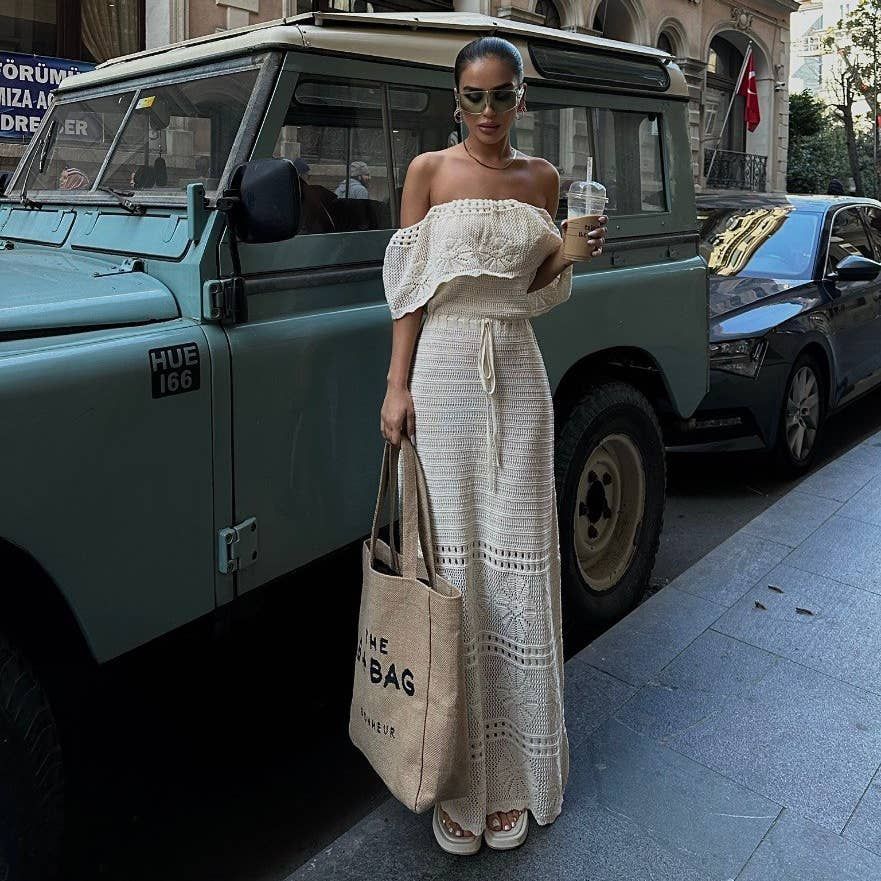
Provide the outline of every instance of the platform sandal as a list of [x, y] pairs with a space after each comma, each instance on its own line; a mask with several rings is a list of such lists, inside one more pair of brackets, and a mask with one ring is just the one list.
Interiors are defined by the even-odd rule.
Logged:
[[482, 843], [482, 838], [480, 834], [473, 835], [469, 838], [455, 835], [448, 830], [443, 822], [441, 815], [441, 809], [439, 804], [435, 804], [433, 815], [433, 830], [437, 842], [444, 851], [456, 855], [472, 855], [478, 852]]
[[528, 831], [528, 808], [524, 808], [520, 813], [518, 818], [509, 830], [492, 830], [487, 826], [484, 832], [484, 838], [488, 847], [497, 850], [504, 850], [513, 849], [523, 844], [526, 839]]

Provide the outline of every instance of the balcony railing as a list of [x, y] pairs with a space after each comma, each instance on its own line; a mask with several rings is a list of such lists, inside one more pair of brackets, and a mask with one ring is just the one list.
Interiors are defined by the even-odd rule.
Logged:
[[704, 152], [704, 172], [707, 186], [723, 189], [739, 189], [757, 191], [765, 191], [767, 174], [767, 157], [758, 155], [718, 149], [711, 173], [710, 166], [714, 150], [710, 148]]

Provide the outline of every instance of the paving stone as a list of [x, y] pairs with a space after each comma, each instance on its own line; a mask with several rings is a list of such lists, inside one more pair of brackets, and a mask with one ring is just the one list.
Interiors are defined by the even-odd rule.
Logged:
[[586, 661], [582, 652], [566, 663], [564, 679], [565, 720], [571, 748], [576, 745], [606, 721], [630, 697], [636, 692], [636, 688], [619, 680], [605, 672], [593, 668]]
[[790, 807], [832, 831], [840, 833], [881, 762], [881, 698], [718, 633], [709, 630], [616, 713], [616, 719], [779, 804]]
[[367, 878], [381, 878], [385, 881], [431, 881], [455, 865], [457, 857], [444, 853], [436, 844], [432, 831], [430, 814], [416, 815], [392, 798], [388, 800], [286, 879], [287, 881], [363, 881]]
[[[807, 492], [793, 490], [785, 495], [743, 527], [743, 531], [760, 536], [767, 540], [791, 547], [796, 547], [833, 514], [840, 509], [842, 503], [824, 498]], [[881, 512], [879, 512], [879, 525], [881, 525]], [[881, 506], [881, 495], [879, 495], [879, 506]]]
[[580, 653], [588, 664], [605, 671], [630, 684], [640, 685], [662, 668], [723, 613], [724, 607], [678, 590], [671, 585], [661, 590], [639, 606], [619, 623], [596, 639]]
[[833, 833], [820, 827], [789, 810], [785, 809], [736, 881], [877, 881], [881, 876], [881, 858]]
[[791, 550], [790, 546], [767, 540], [742, 529], [719, 545], [697, 563], [673, 581], [670, 586], [677, 589], [727, 607], [734, 603], [760, 578], [775, 567]]
[[838, 513], [844, 516], [872, 524], [876, 526], [881, 526], [881, 475], [870, 481], [839, 509]]
[[786, 564], [877, 593], [881, 593], [881, 527], [876, 526], [836, 514], [828, 520], [786, 558]]
[[[713, 629], [790, 659], [836, 678], [881, 694], [881, 596], [783, 564], [771, 572], [713, 625]], [[769, 590], [769, 583], [782, 589], [782, 594]], [[799, 614], [797, 608], [811, 610], [813, 615]], [[755, 602], [763, 603], [765, 611], [756, 607]]]
[[852, 840], [869, 850], [881, 856], [881, 771], [875, 777], [861, 799], [854, 813], [848, 822], [843, 833], [844, 837]]
[[875, 445], [858, 446], [809, 475], [798, 486], [798, 490], [806, 492], [832, 500], [846, 502], [873, 478], [878, 475], [881, 464], [881, 451]]
[[578, 761], [570, 777], [568, 790], [578, 791], [615, 814], [623, 815], [636, 822], [671, 850], [677, 850], [713, 878], [733, 878], [741, 869], [780, 812], [780, 806], [730, 781], [708, 768], [670, 750], [617, 721], [611, 719], [582, 744]]
[[650, 881], [710, 881], [710, 876], [694, 866], [688, 854], [666, 847], [650, 832], [628, 817], [613, 813], [586, 798], [567, 797], [562, 813], [551, 826], [541, 828], [532, 824], [527, 842], [514, 853], [494, 852], [485, 847], [476, 856], [461, 860], [440, 877], [445, 881], [485, 881], [489, 878], [503, 878], [509, 881]]

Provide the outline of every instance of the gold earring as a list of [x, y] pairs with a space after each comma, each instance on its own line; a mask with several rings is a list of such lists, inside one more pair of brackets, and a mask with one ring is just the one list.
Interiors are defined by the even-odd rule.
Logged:
[[462, 120], [462, 113], [461, 108], [457, 107], [454, 111], [453, 116], [454, 121], [461, 124]]

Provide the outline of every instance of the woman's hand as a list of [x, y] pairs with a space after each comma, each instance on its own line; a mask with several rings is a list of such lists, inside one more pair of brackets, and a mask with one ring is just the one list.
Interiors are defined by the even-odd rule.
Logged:
[[384, 438], [396, 447], [400, 445], [402, 431], [405, 430], [412, 443], [415, 439], [415, 411], [411, 393], [407, 387], [389, 385], [381, 410], [381, 432]]
[[[588, 238], [593, 240], [594, 248], [591, 253], [589, 259], [597, 257], [602, 254], [606, 236], [608, 220], [608, 215], [602, 215], [598, 220], [598, 227], [588, 233]], [[569, 220], [563, 220], [561, 226], [561, 230], [564, 237]], [[573, 263], [574, 261], [567, 260], [566, 263]]]

